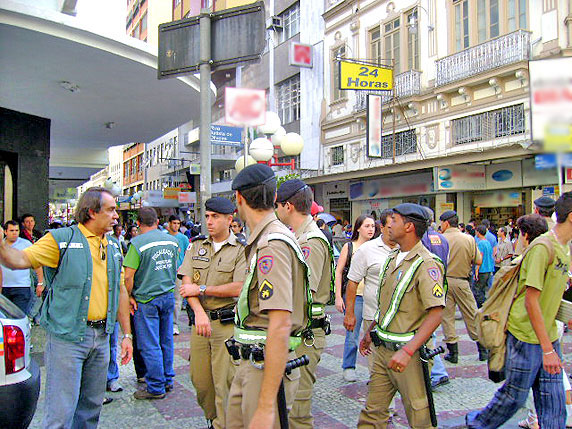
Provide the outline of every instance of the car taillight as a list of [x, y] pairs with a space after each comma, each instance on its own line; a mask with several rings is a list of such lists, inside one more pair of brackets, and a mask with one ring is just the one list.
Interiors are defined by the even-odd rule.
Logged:
[[4, 337], [4, 344], [5, 364], [6, 374], [12, 374], [21, 371], [25, 366], [25, 339], [23, 331], [17, 326], [5, 325], [3, 329]]

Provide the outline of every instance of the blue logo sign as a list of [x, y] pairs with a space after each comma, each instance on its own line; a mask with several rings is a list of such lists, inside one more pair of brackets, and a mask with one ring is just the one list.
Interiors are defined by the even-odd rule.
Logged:
[[501, 182], [510, 180], [513, 176], [513, 172], [509, 170], [499, 170], [492, 174], [492, 179], [496, 181]]
[[555, 168], [557, 164], [556, 155], [554, 154], [543, 154], [539, 155], [535, 155], [535, 168], [538, 169], [550, 169]]

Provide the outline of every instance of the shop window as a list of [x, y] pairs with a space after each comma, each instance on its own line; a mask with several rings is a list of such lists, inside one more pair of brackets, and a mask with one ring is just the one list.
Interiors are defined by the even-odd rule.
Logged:
[[331, 162], [333, 166], [342, 165], [344, 164], [344, 146], [336, 146], [331, 149]]
[[[416, 134], [415, 130], [406, 130], [395, 134], [395, 156], [400, 156], [417, 152], [417, 147]], [[387, 159], [393, 158], [393, 134], [389, 134], [382, 137], [382, 158]]]

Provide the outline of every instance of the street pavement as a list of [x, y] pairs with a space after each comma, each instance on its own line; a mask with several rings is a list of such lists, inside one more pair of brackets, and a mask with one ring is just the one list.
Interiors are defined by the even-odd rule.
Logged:
[[[198, 403], [190, 380], [188, 363], [190, 331], [186, 324], [186, 315], [181, 314], [181, 319], [185, 318], [185, 323], [181, 323], [181, 335], [175, 337], [175, 388], [162, 400], [147, 401], [135, 400], [132, 395], [135, 390], [144, 386], [136, 382], [133, 365], [121, 366], [119, 383], [125, 388], [122, 392], [107, 394], [115, 401], [103, 407], [99, 428], [206, 428], [206, 423]], [[343, 317], [332, 307], [328, 307], [328, 313], [332, 315], [332, 333], [328, 338], [328, 343], [317, 371], [317, 380], [313, 397], [313, 412], [316, 428], [340, 429], [356, 427], [359, 413], [364, 406], [367, 395], [368, 372], [366, 359], [359, 356], [357, 370], [357, 382], [349, 383], [343, 380], [341, 368], [345, 331], [342, 325]], [[457, 329], [461, 334], [459, 364], [453, 365], [445, 362], [451, 380], [450, 384], [437, 388], [434, 397], [440, 428], [464, 428], [464, 415], [470, 410], [477, 409], [486, 405], [500, 385], [494, 384], [487, 379], [487, 365], [478, 361], [476, 345], [469, 339], [462, 321], [456, 320]], [[42, 350], [45, 336], [42, 328], [36, 326], [33, 330], [34, 355], [44, 371]], [[397, 397], [395, 407], [396, 413], [389, 427], [398, 428], [408, 428], [407, 421], [401, 400]], [[563, 340], [563, 348], [568, 374], [572, 373], [572, 334], [566, 333]], [[44, 404], [44, 373], [42, 373], [42, 389], [36, 414], [30, 427], [40, 429]], [[511, 421], [505, 424], [503, 428], [518, 428], [517, 422], [527, 414], [522, 408]], [[438, 339], [442, 341], [442, 334], [438, 328]]]

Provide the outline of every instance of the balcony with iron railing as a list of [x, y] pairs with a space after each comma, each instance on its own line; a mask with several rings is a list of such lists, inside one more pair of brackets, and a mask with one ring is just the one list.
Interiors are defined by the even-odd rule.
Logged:
[[[394, 84], [397, 97], [402, 98], [419, 94], [421, 90], [421, 71], [409, 70], [395, 76], [395, 80]], [[382, 103], [388, 102], [392, 96], [392, 91], [356, 91], [356, 101], [353, 110], [358, 111], [366, 109], [367, 105], [367, 94], [378, 94], [382, 95]]]
[[530, 32], [521, 29], [514, 32], [500, 36], [478, 45], [440, 59], [436, 61], [436, 73], [435, 86], [438, 87], [507, 65], [530, 59]]

